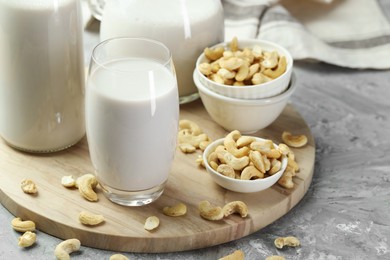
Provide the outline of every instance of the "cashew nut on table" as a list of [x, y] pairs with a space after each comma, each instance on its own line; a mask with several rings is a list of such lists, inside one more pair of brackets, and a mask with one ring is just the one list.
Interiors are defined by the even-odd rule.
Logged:
[[22, 219], [18, 217], [15, 217], [11, 222], [11, 224], [14, 230], [21, 232], [32, 231], [34, 231], [36, 227], [35, 223], [33, 221], [29, 220], [22, 221]]
[[76, 251], [80, 250], [81, 244], [79, 240], [74, 238], [72, 239], [68, 239], [64, 241], [57, 245], [54, 251], [54, 253], [57, 259], [60, 260], [69, 260], [70, 258], [70, 254]]

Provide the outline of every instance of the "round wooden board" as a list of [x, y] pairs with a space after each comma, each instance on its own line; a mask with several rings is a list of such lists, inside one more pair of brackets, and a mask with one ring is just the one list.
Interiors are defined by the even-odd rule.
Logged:
[[[188, 250], [207, 247], [235, 240], [257, 231], [273, 222], [285, 214], [300, 201], [307, 191], [312, 179], [315, 155], [315, 144], [309, 128], [303, 119], [291, 105], [287, 105], [281, 116], [269, 127], [253, 135], [272, 139], [277, 143], [281, 142], [281, 133], [285, 130], [309, 136], [308, 146], [293, 150], [301, 169], [294, 179], [295, 187], [290, 190], [284, 189], [277, 184], [262, 192], [247, 194], [231, 192], [222, 188], [214, 183], [206, 171], [194, 162], [200, 152], [193, 154], [183, 154], [178, 148], [167, 186], [162, 196], [154, 203], [141, 207], [126, 207], [113, 204], [105, 198], [101, 190], [97, 189], [99, 202], [90, 202], [83, 199], [77, 190], [64, 188], [61, 184], [61, 177], [67, 175], [80, 176], [87, 173], [93, 173], [93, 168], [90, 161], [86, 138], [73, 147], [64, 151], [51, 154], [29, 154], [12, 149], [0, 140], [0, 201], [11, 213], [25, 220], [29, 219], [35, 222], [39, 230], [62, 239], [77, 238], [86, 246], [116, 251], [139, 252], [167, 252]], [[220, 221], [208, 221], [200, 218], [197, 206], [201, 200], [209, 200], [212, 204], [222, 206], [226, 203], [235, 200], [242, 200], [248, 205], [249, 215], [245, 219], [237, 215], [232, 215]], [[205, 110], [200, 100], [181, 106], [180, 118], [194, 120], [213, 140], [223, 137], [228, 133], [213, 122]], [[104, 215], [106, 220], [104, 224], [94, 227], [87, 227], [78, 222], [78, 213], [83, 210]], [[182, 202], [187, 205], [187, 214], [180, 217], [169, 217], [162, 214], [162, 207]], [[20, 187], [21, 180], [26, 178], [31, 179], [37, 184], [39, 192], [34, 196], [23, 193]], [[143, 227], [145, 219], [153, 214], [160, 218], [160, 226], [155, 232], [147, 232]], [[148, 162], [146, 157], [144, 163], [154, 163]]]

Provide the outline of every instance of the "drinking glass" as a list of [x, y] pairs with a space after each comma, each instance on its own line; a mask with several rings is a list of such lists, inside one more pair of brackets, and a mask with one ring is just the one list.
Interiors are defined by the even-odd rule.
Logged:
[[179, 101], [176, 75], [170, 51], [164, 44], [150, 39], [140, 38], [112, 38], [97, 45], [93, 51], [89, 69], [89, 74], [86, 90], [86, 129], [90, 155], [97, 179], [102, 187], [105, 195], [112, 201], [118, 204], [130, 206], [139, 206], [151, 203], [163, 193], [174, 157], [178, 129], [179, 111]]

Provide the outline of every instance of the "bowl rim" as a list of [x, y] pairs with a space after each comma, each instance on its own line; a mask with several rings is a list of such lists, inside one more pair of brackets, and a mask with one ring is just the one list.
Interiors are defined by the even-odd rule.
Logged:
[[243, 99], [228, 97], [217, 93], [213, 91], [208, 88], [199, 80], [198, 75], [195, 68], [193, 75], [193, 79], [195, 84], [199, 91], [204, 93], [209, 96], [211, 96], [217, 99], [234, 104], [254, 106], [276, 103], [288, 97], [295, 91], [296, 87], [296, 77], [294, 72], [292, 72], [290, 81], [287, 89], [281, 93], [271, 97], [255, 99]]
[[[197, 72], [200, 76], [201, 77], [209, 83], [219, 87], [226, 88], [235, 89], [233, 90], [240, 89], [244, 89], [248, 90], [261, 87], [266, 87], [272, 84], [276, 81], [280, 79], [287, 74], [288, 71], [293, 69], [293, 65], [294, 61], [290, 52], [285, 48], [277, 43], [265, 40], [255, 39], [242, 39], [238, 42], [243, 42], [251, 44], [256, 44], [256, 43], [260, 45], [262, 43], [267, 44], [272, 46], [276, 49], [279, 49], [286, 54], [283, 56], [288, 56], [288, 60], [291, 62], [288, 62], [286, 70], [281, 76], [268, 82], [263, 83], [255, 85], [239, 86], [232, 86], [218, 83], [211, 80], [201, 73], [199, 70], [200, 61], [204, 58], [205, 58], [204, 52], [201, 53], [197, 59], [196, 64], [196, 68], [195, 68]], [[210, 47], [210, 48], [214, 48], [218, 46], [222, 46], [226, 47], [229, 43], [230, 42], [221, 42]]]
[[[282, 163], [281, 169], [276, 173], [273, 175], [263, 178], [264, 179], [246, 180], [234, 179], [223, 175], [214, 170], [209, 164], [207, 160], [207, 158], [212, 148], [213, 147], [223, 143], [224, 138], [221, 138], [214, 141], [207, 146], [202, 156], [206, 169], [216, 176], [217, 176], [232, 183], [253, 184], [265, 182], [265, 179], [274, 181], [274, 184], [280, 179], [282, 175], [285, 171], [287, 167], [288, 161], [288, 159], [286, 155], [282, 155], [283, 159], [281, 163]], [[260, 137], [254, 136], [258, 141], [258, 139], [262, 140], [266, 140], [266, 139]], [[274, 146], [276, 145], [274, 142]]]

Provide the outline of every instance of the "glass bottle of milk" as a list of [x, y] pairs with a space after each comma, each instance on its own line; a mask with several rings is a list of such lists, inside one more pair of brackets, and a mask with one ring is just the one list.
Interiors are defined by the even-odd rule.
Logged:
[[112, 0], [106, 1], [101, 19], [100, 36], [101, 40], [117, 37], [144, 37], [157, 40], [165, 44], [171, 50], [175, 65], [180, 99], [181, 104], [190, 102], [198, 98], [197, 89], [193, 81], [193, 73], [197, 58], [202, 52], [206, 48], [223, 41], [224, 35], [224, 24], [222, 4], [219, 0], [172, 0], [166, 1], [144, 0]]
[[84, 77], [81, 6], [79, 0], [0, 0], [0, 135], [9, 145], [22, 150], [33, 152], [50, 152], [64, 149], [78, 142], [85, 135], [84, 110]]

